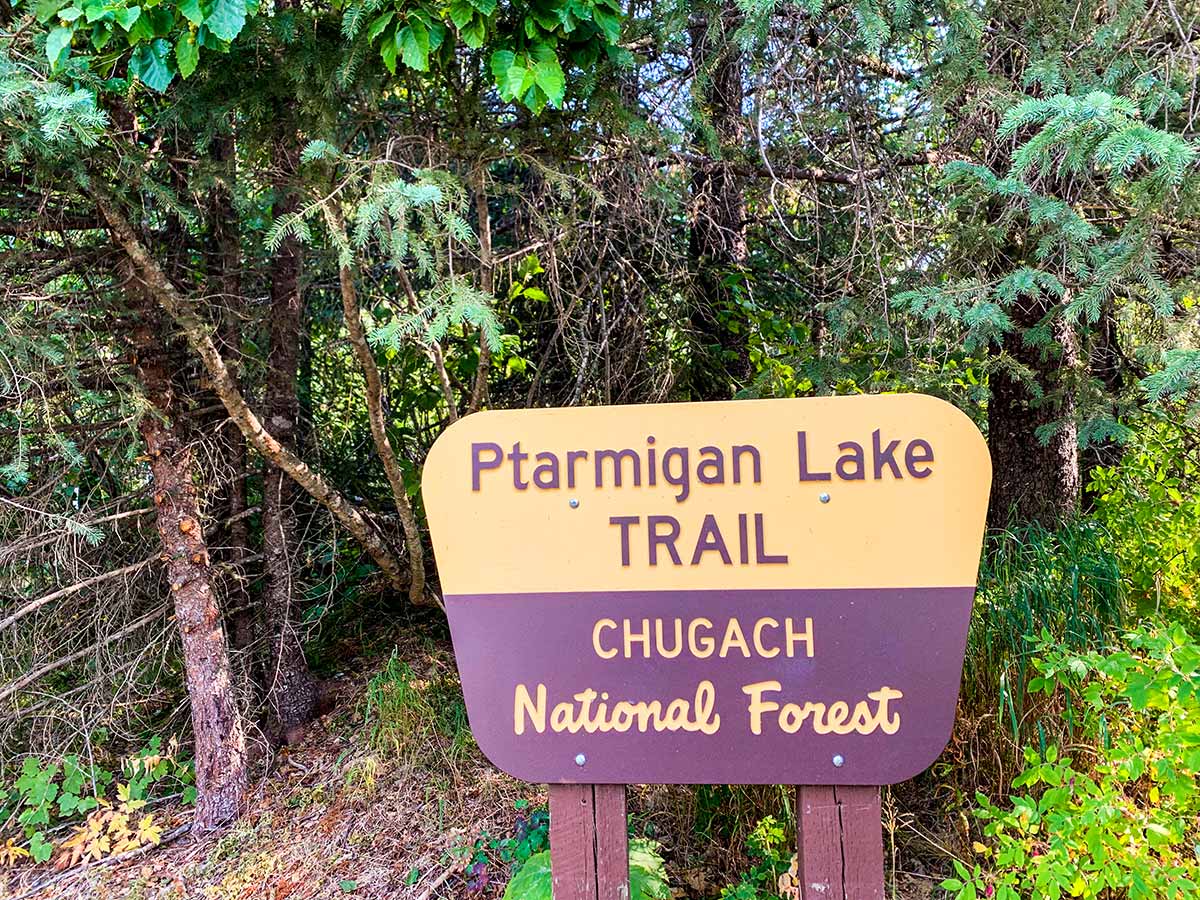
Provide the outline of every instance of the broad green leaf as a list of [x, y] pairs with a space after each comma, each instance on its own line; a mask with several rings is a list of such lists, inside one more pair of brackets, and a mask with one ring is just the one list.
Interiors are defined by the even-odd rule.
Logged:
[[53, 845], [46, 841], [43, 832], [37, 831], [32, 836], [30, 840], [29, 849], [31, 855], [35, 862], [43, 863], [49, 860], [53, 853]]
[[547, 96], [551, 104], [557, 107], [561, 105], [565, 94], [565, 76], [556, 57], [536, 62], [533, 70], [535, 83]]
[[367, 37], [369, 42], [373, 42], [383, 31], [393, 19], [395, 15], [394, 10], [389, 10], [375, 19], [368, 28]]
[[216, 0], [212, 11], [205, 23], [215, 36], [224, 41], [233, 41], [242, 30], [246, 20], [246, 0]]
[[592, 12], [593, 21], [601, 28], [607, 41], [611, 44], [617, 43], [620, 37], [620, 29], [621, 21], [620, 16], [596, 5]]
[[59, 9], [66, 5], [67, 0], [40, 0], [35, 9], [35, 17], [40, 24], [46, 24], [52, 19]]
[[475, 9], [485, 16], [489, 16], [496, 10], [497, 0], [469, 0]]
[[445, 37], [446, 31], [445, 25], [437, 21], [430, 21], [428, 25], [428, 38], [429, 48], [431, 52], [437, 50], [441, 47]]
[[199, 47], [191, 33], [184, 33], [179, 36], [175, 46], [175, 51], [177, 66], [182, 77], [186, 79], [195, 71], [199, 58]]
[[59, 11], [58, 18], [65, 23], [70, 23], [83, 16], [83, 10], [76, 6], [71, 6]]
[[550, 852], [546, 850], [532, 856], [524, 863], [508, 884], [503, 895], [503, 900], [552, 900], [552, 881], [550, 863]]
[[140, 6], [132, 6], [117, 11], [115, 15], [116, 20], [126, 32], [130, 31], [141, 15], [142, 10]]
[[412, 21], [397, 32], [396, 40], [397, 48], [404, 65], [419, 71], [426, 71], [428, 67], [428, 58], [430, 47], [430, 40], [429, 33], [424, 25], [416, 21]]
[[491, 55], [490, 66], [495, 81], [498, 87], [503, 91], [503, 86], [508, 70], [514, 65], [515, 57], [515, 53], [510, 50], [497, 50]]
[[460, 30], [460, 34], [465, 44], [473, 49], [477, 49], [483, 46], [486, 35], [486, 20], [481, 16], [477, 16], [467, 26]]
[[395, 75], [398, 48], [393, 25], [386, 29], [380, 50], [382, 58], [389, 71]]
[[69, 48], [73, 34], [73, 29], [65, 26], [57, 26], [48, 33], [46, 41], [46, 56], [52, 66], [56, 66], [65, 52], [69, 55]]
[[139, 46], [134, 51], [129, 63], [129, 71], [150, 88], [160, 92], [165, 91], [173, 79], [174, 75], [169, 62], [170, 44], [164, 39], [160, 38]]
[[190, 22], [195, 25], [200, 26], [204, 21], [204, 15], [201, 7], [200, 0], [181, 0], [177, 8], [180, 13]]
[[504, 80], [501, 86], [501, 91], [510, 99], [522, 96], [534, 86], [534, 73], [520, 64], [514, 64], [505, 74]]
[[93, 24], [98, 21], [108, 21], [115, 18], [114, 12], [111, 8], [95, 3], [90, 3], [84, 5], [84, 15], [85, 21], [89, 24]]
[[448, 9], [448, 13], [451, 20], [455, 27], [461, 30], [473, 20], [475, 13], [474, 7], [466, 0], [453, 0]]

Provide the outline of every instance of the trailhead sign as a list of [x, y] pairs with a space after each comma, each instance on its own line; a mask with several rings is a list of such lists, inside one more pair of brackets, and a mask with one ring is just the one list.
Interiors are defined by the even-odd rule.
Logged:
[[991, 467], [983, 437], [966, 416], [940, 399], [910, 394], [894, 395], [483, 412], [454, 423], [435, 443], [424, 470], [423, 491], [471, 727], [482, 750], [499, 768], [526, 781], [591, 784], [662, 783], [889, 784], [910, 778], [934, 762], [951, 733], [985, 524]]

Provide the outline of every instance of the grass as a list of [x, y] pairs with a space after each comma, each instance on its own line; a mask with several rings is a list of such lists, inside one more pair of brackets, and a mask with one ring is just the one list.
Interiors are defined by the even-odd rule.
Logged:
[[476, 745], [469, 729], [465, 705], [453, 663], [442, 650], [431, 650], [426, 658], [427, 670], [421, 675], [394, 651], [385, 666], [368, 682], [363, 702], [363, 715], [369, 729], [369, 743], [374, 750], [391, 753], [411, 763], [443, 763], [452, 767], [475, 749]]
[[1105, 648], [1118, 633], [1126, 617], [1125, 593], [1118, 561], [1102, 528], [1091, 521], [1071, 521], [1052, 531], [1036, 525], [993, 533], [989, 538], [980, 575], [980, 585], [968, 644], [964, 684], [968, 705], [997, 698], [1016, 739], [1024, 706], [1031, 642], [1044, 631], [1073, 649]]

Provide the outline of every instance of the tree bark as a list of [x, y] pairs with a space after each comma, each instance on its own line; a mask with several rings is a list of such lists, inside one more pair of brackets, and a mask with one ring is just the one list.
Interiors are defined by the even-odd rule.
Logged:
[[744, 98], [743, 53], [732, 36], [742, 18], [734, 0], [725, 0], [711, 15], [698, 17], [689, 27], [694, 76], [699, 86], [698, 102], [712, 132], [712, 139], [719, 147], [715, 162], [698, 164], [692, 179], [693, 219], [689, 237], [689, 255], [694, 271], [694, 304], [691, 321], [695, 347], [688, 378], [692, 395], [699, 400], [729, 399], [752, 375], [748, 343], [749, 320], [738, 304], [738, 291], [727, 284], [728, 277], [744, 267], [749, 255], [745, 232], [745, 201], [742, 180], [726, 157], [731, 149], [740, 147], [744, 134], [742, 107]]
[[357, 507], [266, 430], [257, 415], [250, 409], [212, 338], [210, 330], [179, 293], [141, 241], [114, 201], [93, 180], [90, 192], [115, 239], [133, 263], [146, 288], [182, 331], [190, 347], [200, 358], [213, 382], [213, 388], [250, 445], [267, 459], [284, 470], [312, 497], [328, 509], [335, 518], [366, 550], [393, 586], [400, 590], [408, 590], [408, 575], [395, 555]]
[[[193, 828], [201, 830], [217, 827], [235, 819], [242, 810], [249, 785], [244, 727], [233, 690], [230, 664], [220, 611], [210, 576], [208, 550], [201, 523], [192, 454], [186, 441], [180, 440], [175, 422], [176, 405], [165, 348], [154, 327], [156, 306], [143, 300], [146, 313], [133, 336], [139, 375], [152, 410], [142, 417], [139, 427], [150, 463], [158, 532], [182, 644], [195, 744], [197, 807]], [[130, 266], [125, 266], [131, 291], [143, 293]]]
[[[230, 564], [231, 572], [225, 581], [224, 592], [231, 645], [236, 654], [240, 676], [248, 683], [253, 681], [251, 651], [257, 637], [257, 615], [246, 586], [243, 564], [250, 551], [249, 520], [244, 514], [248, 507], [246, 485], [248, 458], [245, 438], [239, 429], [231, 429], [224, 437], [224, 460], [230, 474], [225, 500], [225, 509], [229, 523], [224, 554]], [[244, 300], [242, 296], [240, 239], [232, 190], [236, 177], [236, 146], [232, 135], [223, 135], [214, 140], [214, 157], [224, 168], [225, 181], [214, 188], [211, 199], [212, 231], [215, 253], [212, 283], [218, 299], [220, 352], [231, 361], [231, 374], [236, 378], [241, 332], [239, 317]]]
[[[295, 483], [277, 466], [268, 464], [263, 477], [263, 545], [266, 576], [263, 593], [263, 606], [270, 639], [270, 655], [267, 676], [267, 699], [271, 720], [287, 743], [293, 743], [316, 712], [317, 694], [296, 627], [294, 558], [297, 542]], [[265, 393], [265, 412], [271, 432], [282, 445], [295, 447], [299, 407], [297, 392], [298, 355], [302, 310], [300, 285], [301, 247], [294, 235], [283, 240], [271, 264], [270, 348], [268, 354]], [[294, 200], [289, 195], [278, 212], [284, 216], [294, 208]]]
[[[1024, 341], [1025, 331], [1038, 323], [1048, 311], [1044, 301], [1023, 299], [1012, 309], [1015, 329], [1004, 337], [1004, 352], [1034, 373], [1035, 383], [1003, 369], [993, 370], [990, 377], [991, 396], [988, 411], [988, 438], [993, 464], [993, 487], [989, 516], [992, 527], [1031, 522], [1052, 528], [1078, 511], [1081, 491], [1081, 475], [1076, 416], [1076, 383], [1081, 363], [1079, 340], [1072, 324], [1060, 315], [1054, 318], [1053, 331], [1057, 346], [1049, 348], [1031, 347]], [[1055, 428], [1048, 442], [1038, 437], [1039, 429]]]
[[[480, 245], [479, 262], [479, 286], [481, 291], [490, 296], [494, 293], [494, 261], [492, 243], [492, 229], [486, 189], [486, 166], [481, 162], [474, 175], [472, 187], [477, 216]], [[490, 368], [490, 349], [481, 329], [478, 340], [478, 367], [466, 414], [480, 411], [487, 397], [488, 375]], [[456, 418], [453, 401], [451, 401], [451, 422]], [[444, 365], [435, 360], [439, 365], [439, 371], [442, 376], [445, 372]]]

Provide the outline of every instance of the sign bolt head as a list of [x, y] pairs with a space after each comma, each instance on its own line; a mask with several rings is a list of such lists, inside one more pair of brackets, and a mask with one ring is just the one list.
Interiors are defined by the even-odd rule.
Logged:
[[570, 498], [568, 502], [570, 507], [574, 509], [579, 507], [579, 500], [576, 498]]
[[843, 766], [845, 762], [844, 757], [840, 754], [835, 754], [832, 758], [832, 762], [835, 767], [839, 768]]
[[824, 492], [819, 495], [819, 499], [821, 503], [829, 503], [831, 498], [829, 493]]
[[575, 756], [574, 762], [577, 766], [581, 767], [585, 765], [587, 760], [585, 754], [580, 753]]

